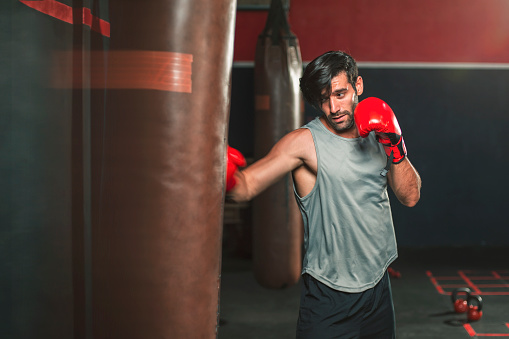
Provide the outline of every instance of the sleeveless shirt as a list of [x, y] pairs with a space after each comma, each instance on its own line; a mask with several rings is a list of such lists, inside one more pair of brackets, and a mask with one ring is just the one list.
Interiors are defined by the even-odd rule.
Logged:
[[317, 157], [317, 176], [315, 185], [310, 193], [303, 197], [299, 196], [294, 185], [294, 192], [303, 218], [304, 230], [304, 252], [302, 274], [306, 273], [328, 286], [339, 291], [354, 293], [361, 292], [373, 287], [379, 282], [388, 267], [397, 257], [397, 247], [387, 187], [387, 178], [379, 174], [387, 163], [387, 157], [382, 145], [377, 141], [373, 132], [365, 138], [343, 138], [329, 131], [317, 117], [313, 121], [302, 127], [311, 130]]

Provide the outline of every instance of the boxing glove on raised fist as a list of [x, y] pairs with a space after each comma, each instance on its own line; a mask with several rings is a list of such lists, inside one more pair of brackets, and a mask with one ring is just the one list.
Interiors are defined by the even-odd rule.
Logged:
[[406, 157], [407, 153], [400, 127], [394, 113], [387, 103], [380, 99], [374, 97], [370, 97], [363, 100], [356, 106], [354, 116], [355, 122], [362, 138], [366, 138], [371, 131], [375, 132], [377, 139], [383, 146], [388, 157], [392, 159], [392, 163], [396, 164], [399, 163]]
[[227, 159], [226, 188], [226, 192], [230, 191], [234, 187], [236, 183], [236, 178], [235, 180], [234, 174], [238, 169], [238, 167], [242, 167], [246, 166], [246, 162], [245, 158], [240, 151], [239, 151], [229, 146], [227, 148]]

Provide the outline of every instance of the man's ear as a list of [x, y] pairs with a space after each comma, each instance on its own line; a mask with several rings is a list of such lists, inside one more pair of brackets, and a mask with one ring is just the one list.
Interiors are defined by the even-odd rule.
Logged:
[[363, 92], [363, 80], [361, 76], [358, 76], [356, 82], [357, 95], [360, 96]]

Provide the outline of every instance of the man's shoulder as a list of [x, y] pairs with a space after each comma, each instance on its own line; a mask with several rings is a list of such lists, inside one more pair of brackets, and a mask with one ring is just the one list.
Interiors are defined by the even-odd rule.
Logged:
[[316, 116], [316, 117], [310, 120], [304, 125], [300, 128], [311, 129], [312, 129], [321, 124], [320, 117]]
[[312, 139], [312, 134], [310, 129], [303, 126], [287, 134], [286, 137], [292, 141], [293, 142], [306, 142]]
[[301, 159], [310, 157], [310, 152], [314, 152], [314, 145], [312, 133], [309, 129], [301, 127], [292, 131], [287, 134], [277, 143], [278, 149], [285, 154]]

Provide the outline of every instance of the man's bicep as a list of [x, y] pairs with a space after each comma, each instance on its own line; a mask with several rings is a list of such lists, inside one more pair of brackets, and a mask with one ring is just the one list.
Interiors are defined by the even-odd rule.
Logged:
[[256, 162], [248, 168], [246, 170], [246, 175], [250, 176], [252, 181], [257, 181], [264, 187], [268, 186], [274, 183], [297, 167], [299, 166], [300, 159], [297, 158], [286, 152], [287, 151], [283, 148], [275, 146], [265, 157]]
[[302, 165], [303, 162], [296, 150], [296, 144], [297, 140], [291, 135], [287, 135], [281, 139], [278, 143], [276, 143], [267, 155], [254, 163], [243, 171], [244, 179], [251, 198], [257, 195], [267, 188], [298, 167]]

